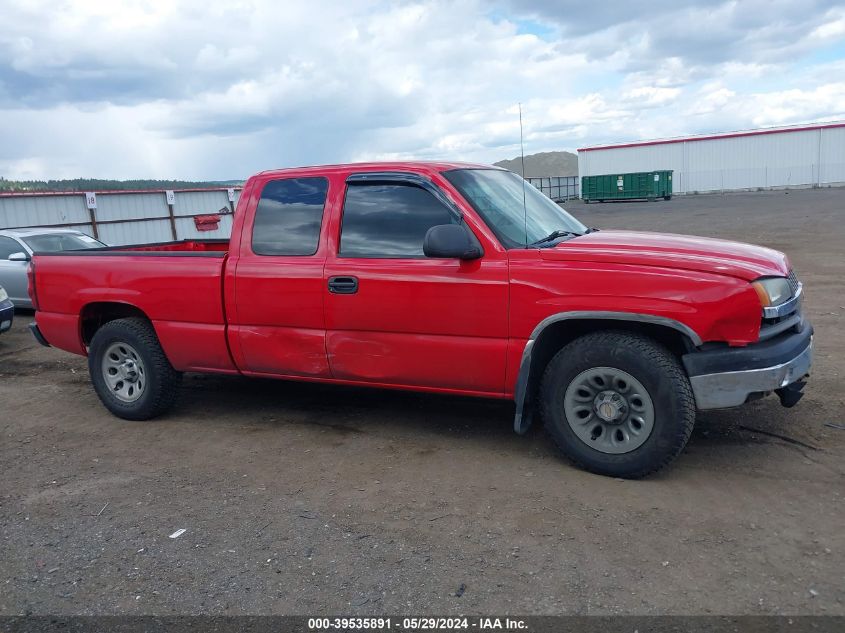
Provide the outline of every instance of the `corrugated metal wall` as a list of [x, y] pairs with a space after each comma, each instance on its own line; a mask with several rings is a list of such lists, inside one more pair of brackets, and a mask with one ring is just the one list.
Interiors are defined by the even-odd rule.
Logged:
[[[240, 196], [240, 188], [234, 189], [234, 202], [230, 205], [227, 188], [216, 189], [176, 191], [171, 215], [165, 191], [123, 192], [97, 192], [93, 225], [91, 213], [87, 207], [84, 193], [10, 194], [0, 195], [0, 228], [18, 228], [43, 226], [74, 228], [112, 245], [167, 241], [197, 238], [214, 239], [228, 238], [231, 233], [233, 215], [232, 210]], [[220, 214], [218, 229], [211, 231], [198, 231], [194, 219], [197, 215]]]
[[806, 130], [787, 130], [771, 133], [702, 140], [690, 139], [678, 142], [623, 147], [586, 149], [579, 151], [579, 175], [583, 176], [669, 169], [674, 171], [673, 184], [675, 193], [760, 189], [801, 186], [845, 185], [845, 126]]
[[845, 183], [845, 127], [831, 129], [826, 129], [820, 139], [819, 155], [820, 169], [820, 183]]
[[75, 223], [83, 223], [90, 222], [90, 217], [82, 193], [72, 196], [30, 196], [0, 197], [0, 228], [35, 226], [54, 224]]

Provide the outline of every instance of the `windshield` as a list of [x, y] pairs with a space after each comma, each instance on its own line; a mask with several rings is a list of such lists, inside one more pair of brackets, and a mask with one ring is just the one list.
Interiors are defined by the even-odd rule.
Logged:
[[519, 248], [543, 240], [557, 231], [580, 234], [590, 232], [587, 228], [544, 194], [513, 172], [493, 169], [462, 169], [447, 172], [443, 174], [458, 190], [494, 232], [505, 248]]
[[34, 235], [21, 238], [33, 252], [51, 252], [88, 249], [104, 247], [106, 245], [87, 235], [79, 233], [55, 233], [51, 234]]

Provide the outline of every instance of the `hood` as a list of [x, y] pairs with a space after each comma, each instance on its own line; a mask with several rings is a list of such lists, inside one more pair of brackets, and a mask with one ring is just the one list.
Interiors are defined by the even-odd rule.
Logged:
[[562, 261], [587, 261], [663, 267], [726, 275], [751, 281], [762, 276], [786, 276], [790, 266], [785, 255], [772, 249], [733, 241], [671, 234], [629, 231], [602, 230], [562, 242], [553, 248], [541, 249], [540, 254], [542, 259]]

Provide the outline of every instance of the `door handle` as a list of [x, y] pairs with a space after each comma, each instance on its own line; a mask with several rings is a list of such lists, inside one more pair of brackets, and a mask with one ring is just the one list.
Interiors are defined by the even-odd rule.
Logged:
[[357, 277], [351, 276], [336, 276], [328, 278], [328, 288], [331, 293], [338, 294], [353, 294], [358, 292], [358, 281]]

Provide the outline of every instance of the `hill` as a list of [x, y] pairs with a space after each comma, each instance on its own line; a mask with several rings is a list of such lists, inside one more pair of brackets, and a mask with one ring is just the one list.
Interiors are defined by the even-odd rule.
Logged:
[[[567, 151], [555, 151], [551, 152], [543, 152], [525, 156], [525, 172], [524, 176], [533, 177], [558, 176], [578, 176], [578, 170], [577, 155]], [[499, 161], [494, 164], [522, 175], [521, 158], [518, 156], [512, 159]]]

